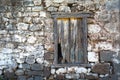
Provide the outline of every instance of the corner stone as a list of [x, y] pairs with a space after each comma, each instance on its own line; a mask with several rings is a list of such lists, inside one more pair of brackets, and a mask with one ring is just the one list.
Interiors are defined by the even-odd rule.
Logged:
[[94, 67], [93, 65], [92, 72], [100, 74], [109, 74], [110, 72], [110, 64], [108, 63], [100, 63], [96, 64]]

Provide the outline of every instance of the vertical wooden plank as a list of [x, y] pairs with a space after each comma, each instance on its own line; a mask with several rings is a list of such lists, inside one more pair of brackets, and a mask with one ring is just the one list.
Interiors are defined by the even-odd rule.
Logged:
[[61, 50], [63, 58], [62, 60], [62, 63], [65, 63], [65, 48], [64, 35], [64, 25], [63, 20], [62, 18], [61, 25], [61, 48], [62, 52]]
[[64, 22], [64, 39], [65, 45], [64, 43], [65, 47], [65, 52], [66, 62], [69, 63], [69, 19], [67, 17], [66, 20]]
[[88, 40], [87, 42], [87, 36], [88, 32], [86, 31], [88, 31], [87, 22], [87, 17], [83, 17], [82, 21], [83, 25], [82, 23], [83, 32], [84, 36], [82, 37], [83, 39], [83, 44], [84, 56], [84, 63], [85, 63], [89, 62], [87, 60], [87, 50], [88, 42], [87, 44]]
[[58, 62], [58, 34], [57, 23], [57, 19], [55, 18], [53, 19], [54, 23], [53, 25], [54, 29], [54, 43], [55, 41], [54, 46], [54, 51], [55, 49], [54, 54], [54, 64], [57, 64]]
[[75, 34], [74, 33], [75, 29], [74, 22], [74, 18], [71, 18], [71, 52], [70, 59], [71, 63], [74, 63], [75, 55], [75, 45], [76, 47], [75, 40]]

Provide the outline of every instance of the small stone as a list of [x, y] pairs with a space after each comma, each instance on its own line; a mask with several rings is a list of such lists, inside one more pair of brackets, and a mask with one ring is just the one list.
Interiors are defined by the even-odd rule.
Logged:
[[36, 61], [37, 63], [42, 64], [43, 64], [44, 60], [43, 58], [37, 58]]
[[98, 62], [99, 58], [98, 60], [98, 53], [92, 52], [88, 52], [88, 61], [91, 62]]
[[109, 74], [110, 72], [110, 64], [108, 63], [100, 63], [96, 64], [94, 67], [93, 65], [92, 72], [94, 72], [102, 75], [103, 74]]
[[28, 6], [34, 6], [34, 5], [33, 1], [25, 1], [24, 0], [23, 5]]
[[2, 70], [0, 70], [0, 75], [2, 75]]
[[53, 0], [54, 3], [61, 3], [65, 0]]
[[38, 12], [43, 10], [43, 6], [38, 6], [40, 7], [36, 6], [38, 7], [32, 7], [32, 11], [37, 11]]
[[28, 80], [34, 80], [34, 78], [32, 77], [30, 78], [26, 79]]
[[101, 27], [99, 25], [95, 24], [89, 24], [88, 27], [88, 33], [99, 33], [101, 29]]
[[53, 59], [53, 54], [49, 53], [45, 53], [44, 56], [45, 60]]
[[34, 80], [42, 80], [44, 79], [40, 76], [36, 76], [35, 75]]
[[6, 35], [7, 33], [7, 31], [5, 30], [0, 30], [0, 36], [2, 34]]
[[66, 68], [58, 68], [60, 69], [56, 70], [57, 75], [58, 74], [62, 74], [67, 72]]
[[32, 18], [30, 17], [24, 17], [23, 22], [30, 23], [32, 22]]
[[26, 63], [30, 64], [34, 64], [35, 62], [35, 56], [33, 55], [29, 55], [31, 56], [27, 56], [26, 61]]
[[55, 74], [55, 69], [51, 69], [51, 74]]
[[16, 80], [27, 80], [26, 77], [27, 76], [18, 76], [18, 79]]
[[31, 52], [35, 51], [35, 47], [33, 46], [26, 46], [25, 49], [27, 52]]
[[78, 74], [67, 74], [64, 76], [68, 79], [79, 79], [80, 75]]
[[41, 64], [32, 64], [31, 67], [32, 70], [43, 70], [43, 65]]
[[28, 37], [28, 38], [27, 42], [30, 43], [35, 43], [36, 39], [37, 41], [36, 37], [32, 36]]
[[26, 38], [19, 35], [14, 35], [13, 37], [13, 41], [18, 42], [25, 42], [26, 40]]
[[47, 12], [43, 11], [40, 11], [40, 17], [47, 17]]
[[111, 60], [115, 57], [112, 57], [117, 53], [113, 51], [100, 51], [100, 61], [103, 62], [103, 61], [106, 62], [113, 61]]
[[34, 1], [34, 5], [41, 5], [42, 1], [43, 0], [34, 0], [33, 3]]
[[75, 70], [76, 73], [87, 73], [87, 69], [83, 67], [76, 67]]
[[17, 75], [24, 75], [24, 71], [22, 69], [18, 69], [15, 73]]
[[[42, 29], [40, 28], [44, 27], [40, 24], [36, 24], [38, 25], [31, 24], [29, 28], [30, 31], [38, 31]], [[35, 22], [36, 22], [36, 21], [35, 20]], [[38, 20], [38, 22], [39, 22], [39, 21]]]
[[30, 65], [28, 64], [22, 63], [24, 64], [21, 64], [17, 67], [24, 69], [30, 69]]
[[22, 23], [18, 23], [17, 26], [18, 30], [27, 30], [29, 25], [30, 24]]
[[12, 53], [13, 52], [12, 49], [7, 48], [3, 48], [2, 53]]
[[50, 67], [44, 67], [44, 75], [45, 77], [49, 77], [51, 74], [50, 75], [51, 71], [50, 73]]
[[25, 74], [29, 76], [35, 75], [38, 76], [42, 76], [43, 75], [43, 71], [26, 71]]
[[24, 63], [25, 61], [25, 57], [21, 57], [16, 59], [17, 63]]
[[56, 76], [56, 80], [65, 80], [65, 75], [63, 73], [62, 75], [58, 75]]
[[58, 10], [62, 12], [71, 12], [70, 7], [66, 6], [62, 5], [64, 6], [60, 6]]
[[57, 11], [59, 9], [55, 7], [50, 7], [46, 9], [48, 10], [46, 11], [52, 11], [50, 12], [54, 11]]

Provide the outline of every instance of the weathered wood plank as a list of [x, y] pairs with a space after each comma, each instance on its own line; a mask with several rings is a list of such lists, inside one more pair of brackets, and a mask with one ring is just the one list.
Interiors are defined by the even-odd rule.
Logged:
[[87, 38], [88, 31], [87, 22], [87, 17], [84, 17], [82, 20], [83, 25], [82, 23], [83, 32], [84, 36], [82, 37], [83, 39], [83, 45], [84, 57], [84, 63], [87, 63], [87, 48], [88, 44], [87, 41], [88, 43]]
[[86, 12], [77, 12], [71, 13], [59, 12], [52, 12], [51, 15], [52, 13], [52, 17], [61, 18], [66, 18], [75, 17], [73, 18], [80, 17], [92, 17], [93, 15], [93, 13], [88, 12], [90, 13]]
[[55, 49], [54, 54], [54, 64], [57, 64], [58, 62], [58, 31], [57, 27], [58, 29], [57, 24], [57, 19], [55, 17], [53, 21], [54, 21], [53, 28], [54, 26], [54, 51]]

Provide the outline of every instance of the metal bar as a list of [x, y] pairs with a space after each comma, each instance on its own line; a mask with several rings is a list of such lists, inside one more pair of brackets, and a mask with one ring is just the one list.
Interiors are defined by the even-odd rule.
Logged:
[[57, 19], [55, 17], [53, 21], [54, 21], [53, 28], [54, 26], [54, 43], [55, 41], [54, 46], [54, 51], [55, 49], [54, 54], [54, 64], [57, 64], [58, 62], [58, 34], [57, 23]]

